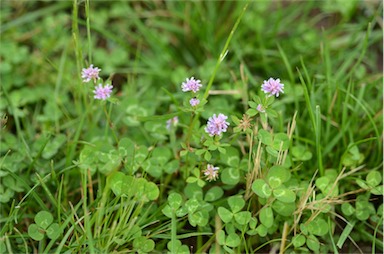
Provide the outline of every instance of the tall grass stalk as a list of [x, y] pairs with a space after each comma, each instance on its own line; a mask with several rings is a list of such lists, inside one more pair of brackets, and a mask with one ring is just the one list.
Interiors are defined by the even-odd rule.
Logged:
[[304, 64], [303, 59], [301, 59], [302, 68], [303, 68], [306, 77], [306, 81], [305, 81], [303, 76], [299, 69], [297, 69], [299, 76], [304, 92], [305, 101], [312, 125], [313, 131], [315, 133], [316, 149], [317, 153], [318, 165], [320, 176], [324, 176], [324, 169], [322, 163], [321, 157], [320, 130], [318, 130], [318, 126], [317, 122], [318, 122], [320, 126], [320, 120], [317, 121], [313, 112], [314, 111], [311, 103], [309, 94], [308, 89], [307, 87], [310, 86], [310, 79], [306, 68]]
[[88, 49], [88, 58], [89, 64], [93, 63], [92, 58], [92, 45], [91, 36], [90, 15], [90, 0], [86, 0], [85, 8], [86, 18], [86, 27], [87, 31]]
[[171, 245], [172, 251], [175, 251], [176, 249], [177, 233], [177, 220], [176, 215], [174, 209], [172, 209], [171, 227]]
[[321, 140], [322, 136], [321, 121], [321, 113], [320, 106], [318, 105], [316, 105], [316, 131], [315, 135], [316, 139], [316, 151], [318, 163], [319, 171], [322, 176], [324, 173], [323, 161], [322, 150]]

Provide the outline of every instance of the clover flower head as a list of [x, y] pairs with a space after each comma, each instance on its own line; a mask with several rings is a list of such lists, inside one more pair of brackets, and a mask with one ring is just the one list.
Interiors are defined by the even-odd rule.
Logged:
[[181, 87], [183, 92], [193, 91], [191, 92], [196, 93], [202, 86], [201, 81], [199, 80], [195, 80], [194, 76], [189, 79], [188, 77], [185, 82], [183, 82]]
[[218, 178], [219, 174], [219, 167], [214, 167], [213, 165], [209, 164], [208, 164], [206, 169], [203, 171], [204, 175], [208, 181], [216, 180]]
[[177, 125], [179, 121], [178, 117], [176, 116], [172, 118], [168, 120], [167, 119], [166, 125], [166, 127], [169, 131], [173, 125], [174, 127], [177, 126]]
[[262, 106], [264, 105], [258, 104], [259, 105], [255, 108], [261, 113], [265, 113], [265, 108]]
[[245, 114], [243, 114], [243, 117], [240, 121], [238, 126], [237, 127], [241, 129], [244, 132], [248, 129], [252, 127], [251, 120], [252, 122], [252, 118]]
[[280, 79], [275, 79], [271, 78], [267, 81], [264, 80], [264, 82], [261, 89], [264, 93], [268, 94], [268, 96], [274, 96], [278, 97], [279, 95], [279, 93], [284, 93], [284, 84], [280, 83]]
[[217, 117], [215, 113], [212, 117], [211, 116], [208, 120], [205, 130], [210, 136], [218, 135], [217, 136], [221, 135], [222, 132], [226, 132], [228, 127], [229, 123], [225, 121], [228, 117], [223, 114], [220, 113]]
[[95, 94], [94, 97], [95, 99], [104, 100], [105, 100], [111, 96], [113, 86], [108, 84], [107, 83], [104, 87], [102, 84], [97, 85], [99, 86], [95, 86], [95, 88], [93, 92]]
[[96, 80], [100, 79], [99, 74], [99, 72], [102, 70], [97, 67], [93, 67], [93, 64], [91, 64], [90, 67], [82, 69], [82, 76], [83, 82], [89, 82], [92, 78], [96, 83]]
[[200, 102], [200, 100], [195, 97], [191, 99], [190, 100], [189, 102], [192, 107], [193, 107], [197, 106]]

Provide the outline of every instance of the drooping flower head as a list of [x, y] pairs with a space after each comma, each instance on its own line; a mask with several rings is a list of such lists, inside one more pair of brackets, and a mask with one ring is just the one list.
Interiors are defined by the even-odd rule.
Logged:
[[195, 80], [194, 77], [192, 77], [189, 79], [187, 78], [185, 82], [183, 82], [181, 87], [183, 92], [193, 91], [191, 92], [196, 93], [202, 86], [201, 81], [199, 80]]
[[195, 97], [195, 98], [190, 99], [190, 101], [189, 102], [192, 107], [193, 107], [197, 106], [200, 102], [200, 100]]
[[259, 103], [256, 109], [261, 113], [265, 113], [265, 108], [260, 104]]
[[166, 125], [166, 127], [169, 131], [173, 125], [174, 127], [177, 126], [177, 125], [179, 121], [178, 117], [176, 116], [172, 118], [168, 120], [167, 119]]
[[103, 88], [102, 84], [97, 85], [99, 86], [95, 86], [95, 88], [93, 92], [95, 94], [94, 97], [95, 99], [104, 100], [105, 100], [111, 96], [113, 86], [108, 84], [106, 84]]
[[99, 72], [102, 70], [97, 67], [93, 67], [93, 64], [91, 64], [90, 67], [82, 69], [82, 76], [83, 82], [89, 82], [92, 78], [96, 83], [96, 80], [100, 79], [99, 76]]
[[226, 131], [228, 127], [229, 123], [225, 121], [228, 117], [223, 114], [220, 113], [217, 117], [215, 113], [212, 117], [211, 116], [208, 120], [205, 130], [210, 136], [218, 135], [217, 136], [221, 135], [222, 132], [226, 132]]
[[252, 118], [245, 114], [243, 114], [243, 118], [239, 121], [239, 123], [237, 127], [244, 132], [248, 129], [250, 129], [252, 127], [252, 123], [251, 125]]
[[207, 180], [209, 181], [216, 180], [218, 178], [219, 174], [219, 167], [214, 167], [213, 165], [209, 164], [208, 164], [206, 169], [203, 172], [206, 177]]
[[274, 96], [278, 97], [279, 95], [279, 93], [284, 93], [284, 84], [280, 83], [280, 79], [275, 79], [271, 78], [267, 81], [264, 80], [264, 82], [261, 89], [264, 93], [268, 94], [268, 96]]

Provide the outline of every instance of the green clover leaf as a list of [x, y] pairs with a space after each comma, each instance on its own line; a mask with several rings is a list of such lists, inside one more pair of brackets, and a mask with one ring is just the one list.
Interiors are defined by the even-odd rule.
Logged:
[[262, 198], [268, 198], [272, 193], [272, 191], [268, 184], [262, 179], [257, 179], [253, 182], [252, 187], [252, 189], [255, 194]]
[[273, 211], [271, 207], [263, 207], [260, 211], [259, 218], [260, 222], [267, 228], [273, 227], [272, 226], [274, 222], [274, 216]]
[[36, 224], [43, 229], [47, 229], [49, 225], [53, 222], [53, 218], [52, 214], [46, 211], [40, 211], [37, 215], [36, 213], [35, 220], [34, 218]]

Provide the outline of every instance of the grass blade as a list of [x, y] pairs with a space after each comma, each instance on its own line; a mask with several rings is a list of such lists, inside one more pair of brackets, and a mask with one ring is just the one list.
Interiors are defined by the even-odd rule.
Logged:
[[352, 230], [356, 222], [354, 219], [352, 222], [348, 222], [348, 223], [344, 229], [336, 245], [341, 249], [343, 247], [344, 243], [348, 237]]

